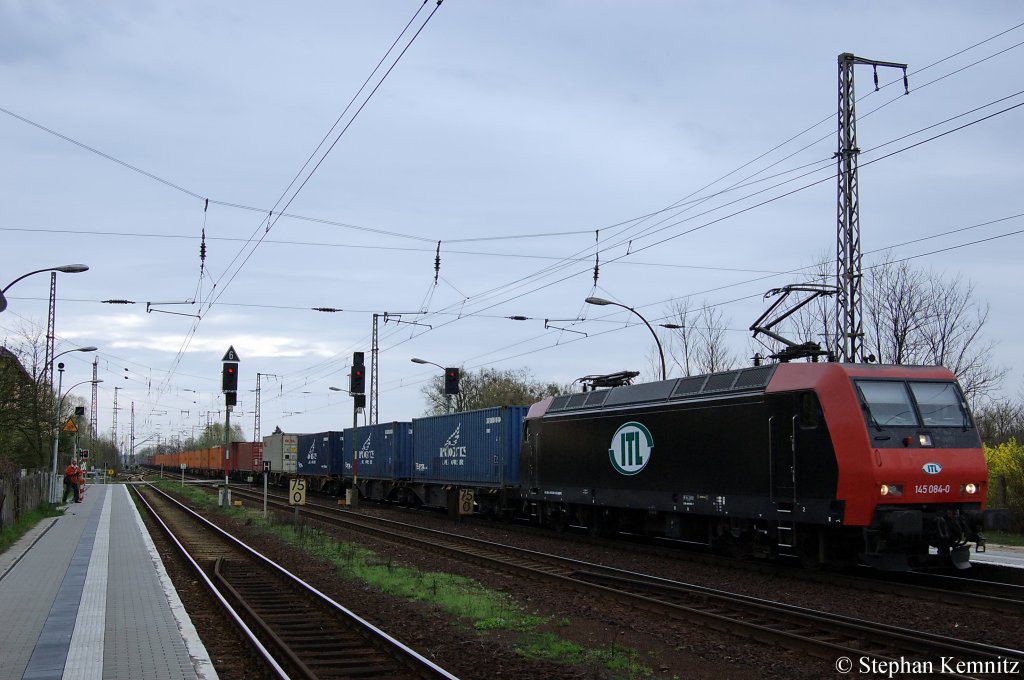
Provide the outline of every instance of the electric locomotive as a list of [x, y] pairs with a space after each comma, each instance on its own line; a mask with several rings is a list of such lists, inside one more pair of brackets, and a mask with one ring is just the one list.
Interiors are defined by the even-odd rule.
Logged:
[[585, 525], [595, 532], [632, 531], [706, 543], [741, 557], [793, 554], [808, 566], [864, 564], [891, 570], [936, 566], [969, 567], [969, 543], [985, 549], [980, 530], [987, 484], [987, 470], [978, 432], [954, 375], [942, 367], [825, 363], [782, 363], [560, 396], [534, 404], [527, 413], [520, 462], [521, 495], [531, 512], [551, 526]]

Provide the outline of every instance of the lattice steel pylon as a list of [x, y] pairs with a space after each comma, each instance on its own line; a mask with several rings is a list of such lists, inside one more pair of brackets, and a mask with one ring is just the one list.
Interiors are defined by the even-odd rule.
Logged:
[[91, 406], [89, 422], [90, 426], [90, 434], [93, 439], [96, 439], [98, 434], [98, 358], [94, 358], [92, 377]]
[[118, 408], [118, 390], [123, 388], [116, 386], [114, 388], [112, 424], [112, 437], [116, 451], [120, 454], [121, 452], [121, 447], [119, 446], [118, 433], [118, 420], [117, 416]]
[[379, 406], [378, 397], [379, 393], [378, 372], [379, 337], [378, 332], [378, 326], [379, 314], [374, 312], [372, 322], [371, 355], [370, 382], [368, 404], [369, 412], [369, 424], [376, 424], [379, 413]]
[[837, 355], [841, 362], [856, 362], [861, 359], [863, 346], [862, 281], [857, 158], [860, 151], [857, 145], [853, 67], [859, 63], [873, 66], [875, 90], [879, 90], [877, 70], [879, 66], [903, 69], [905, 92], [909, 92], [905, 64], [864, 59], [848, 53], [838, 55], [839, 84], [838, 105], [838, 149], [836, 153], [838, 188], [837, 212], [838, 218], [836, 261], [836, 286], [839, 292], [836, 299], [835, 342]]
[[255, 399], [254, 431], [253, 436], [253, 462], [254, 472], [257, 465], [262, 465], [263, 445], [263, 441], [261, 435], [261, 377], [269, 377], [278, 378], [277, 374], [267, 374], [257, 372], [257, 376]]
[[[50, 387], [51, 393], [53, 390], [53, 363], [55, 356], [55, 329], [56, 271], [51, 271], [51, 278], [49, 298], [48, 317], [43, 374], [44, 383]], [[57, 395], [58, 400], [61, 395]]]

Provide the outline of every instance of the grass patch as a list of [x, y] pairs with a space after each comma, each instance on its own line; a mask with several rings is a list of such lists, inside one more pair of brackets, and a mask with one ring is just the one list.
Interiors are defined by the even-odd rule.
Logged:
[[589, 649], [540, 630], [542, 626], [567, 627], [572, 623], [566, 618], [552, 619], [527, 613], [510, 595], [488, 589], [473, 579], [441, 572], [426, 572], [397, 564], [389, 557], [384, 557], [360, 545], [339, 542], [328, 533], [303, 521], [295, 522], [281, 515], [264, 517], [258, 509], [240, 507], [219, 508], [216, 496], [196, 487], [165, 481], [155, 484], [167, 491], [186, 496], [193, 505], [223, 513], [241, 521], [252, 528], [269, 534], [309, 555], [332, 565], [339, 574], [364, 583], [384, 593], [435, 606], [454, 616], [466, 620], [477, 631], [510, 631], [522, 635], [517, 652], [527, 658], [565, 664], [607, 668], [617, 677], [628, 678], [650, 677], [654, 672], [637, 662], [637, 652], [617, 645], [598, 649]]
[[622, 673], [623, 678], [652, 677], [653, 671], [638, 661], [636, 651], [617, 645], [596, 649], [588, 649], [549, 633], [537, 633], [529, 636], [527, 641], [519, 650], [520, 654], [529, 658], [568, 664], [595, 667], [602, 667]]
[[999, 531], [984, 531], [986, 542], [996, 544], [1018, 546], [1024, 546], [1024, 534], [1014, 533]]
[[4, 552], [26, 533], [44, 519], [50, 517], [60, 516], [64, 513], [60, 510], [50, 508], [48, 503], [43, 503], [35, 510], [25, 513], [12, 525], [0, 531], [0, 552]]

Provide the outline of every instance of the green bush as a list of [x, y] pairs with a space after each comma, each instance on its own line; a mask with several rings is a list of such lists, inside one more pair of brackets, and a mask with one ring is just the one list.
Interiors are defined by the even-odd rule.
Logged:
[[1014, 526], [1019, 530], [1024, 522], [1024, 445], [1018, 443], [1014, 437], [995, 447], [984, 446], [984, 449], [989, 473], [988, 494], [987, 499], [989, 508], [1006, 508], [1010, 510]]

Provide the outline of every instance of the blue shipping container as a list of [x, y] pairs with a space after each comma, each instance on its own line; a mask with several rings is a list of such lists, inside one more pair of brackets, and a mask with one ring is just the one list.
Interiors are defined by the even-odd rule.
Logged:
[[[350, 428], [345, 430], [345, 442], [351, 442], [354, 436], [357, 464], [357, 474], [358, 478], [398, 480], [411, 478], [412, 460], [412, 422], [392, 422], [360, 427], [354, 431]], [[345, 452], [345, 476], [351, 475], [353, 453], [348, 443]]]
[[435, 482], [479, 486], [513, 486], [519, 483], [519, 455], [524, 419], [528, 410], [527, 406], [509, 406], [413, 419], [414, 480], [422, 482]]
[[298, 443], [296, 472], [300, 475], [307, 476], [328, 476], [341, 474], [344, 448], [343, 433], [338, 431], [299, 435]]

